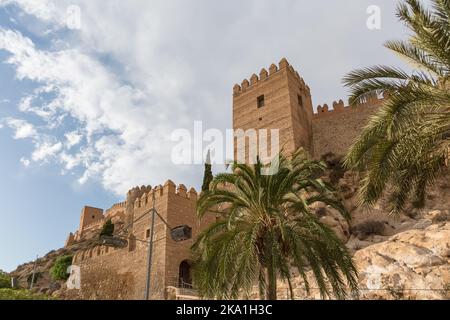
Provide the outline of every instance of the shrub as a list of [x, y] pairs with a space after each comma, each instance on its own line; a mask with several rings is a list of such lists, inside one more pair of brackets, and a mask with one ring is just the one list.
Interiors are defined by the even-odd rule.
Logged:
[[9, 275], [4, 272], [0, 270], [0, 288], [10, 288], [11, 286], [11, 280], [9, 276]]
[[385, 228], [385, 222], [383, 221], [367, 220], [351, 228], [351, 230], [352, 234], [356, 235], [358, 238], [362, 240], [367, 238], [368, 236], [373, 235], [381, 235], [383, 232]]
[[4, 289], [0, 289], [0, 300], [52, 300], [53, 298], [43, 294], [37, 294], [33, 293], [28, 290], [20, 290], [10, 289], [2, 288]]
[[114, 225], [111, 220], [112, 219], [108, 219], [104, 224], [101, 231], [100, 236], [112, 236], [114, 232]]
[[68, 267], [72, 264], [72, 260], [73, 256], [69, 255], [67, 256], [63, 256], [58, 258], [53, 266], [50, 270], [51, 277], [55, 280], [67, 280], [69, 276], [67, 272]]

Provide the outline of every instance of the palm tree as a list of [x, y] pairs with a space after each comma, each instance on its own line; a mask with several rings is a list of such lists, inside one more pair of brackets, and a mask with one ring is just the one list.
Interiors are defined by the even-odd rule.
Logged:
[[219, 219], [198, 236], [193, 246], [195, 260], [194, 267], [194, 283], [202, 296], [221, 298], [237, 298], [241, 293], [250, 291], [253, 285], [258, 283], [260, 296], [272, 300], [277, 299], [277, 279], [287, 281], [293, 299], [292, 271], [296, 268], [304, 281], [307, 292], [311, 289], [305, 272], [311, 269], [323, 298], [332, 294], [338, 298], [346, 298], [348, 291], [357, 293], [357, 273], [351, 257], [343, 244], [331, 229], [320, 222], [309, 207], [316, 202], [322, 202], [338, 210], [347, 218], [349, 217], [342, 204], [336, 197], [329, 186], [317, 178], [326, 168], [324, 163], [307, 160], [303, 151], [299, 151], [289, 160], [280, 155], [278, 171], [272, 175], [261, 175], [264, 165], [258, 160], [255, 165], [233, 164], [232, 173], [223, 173], [216, 176], [210, 186], [210, 190], [200, 196], [197, 207], [199, 217], [209, 214], [219, 215]]
[[437, 176], [448, 171], [450, 136], [450, 0], [431, 0], [431, 8], [427, 8], [418, 0], [407, 0], [398, 6], [397, 15], [413, 33], [407, 41], [388, 41], [385, 46], [413, 65], [415, 71], [409, 73], [397, 68], [380, 66], [353, 71], [344, 78], [345, 85], [351, 88], [350, 104], [355, 105], [377, 95], [384, 94], [387, 99], [370, 121], [349, 151], [344, 161], [347, 168], [356, 168], [364, 172], [360, 193], [360, 204], [372, 205], [376, 203], [387, 189], [392, 192], [389, 201], [392, 213], [396, 213], [404, 209], [410, 200], [414, 207], [424, 207], [426, 190], [434, 181]]

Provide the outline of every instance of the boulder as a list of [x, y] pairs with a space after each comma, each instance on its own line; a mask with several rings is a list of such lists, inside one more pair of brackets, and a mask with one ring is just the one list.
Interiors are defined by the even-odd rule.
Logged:
[[320, 217], [321, 215], [320, 221], [329, 227], [335, 232], [339, 239], [345, 243], [348, 241], [350, 234], [349, 225], [345, 218], [335, 209], [328, 206], [328, 207], [319, 208], [318, 211], [320, 210]]
[[[417, 229], [404, 232], [395, 235], [380, 243], [374, 243], [370, 241], [362, 241], [352, 234], [346, 246], [357, 251], [354, 255], [354, 261], [358, 269], [360, 294], [359, 299], [450, 299], [450, 222], [438, 225], [434, 224], [423, 230]], [[293, 270], [295, 276], [293, 280], [295, 299], [321, 299], [312, 272], [307, 270], [306, 274], [312, 290], [308, 295], [305, 289], [303, 279]], [[285, 282], [280, 282], [278, 292], [279, 299], [290, 299], [288, 286]]]
[[359, 272], [362, 298], [371, 299], [449, 299], [448, 286], [450, 282], [450, 240], [450, 222], [440, 226], [434, 225], [424, 229], [409, 230], [391, 237], [388, 241], [372, 245], [356, 252], [354, 256]]

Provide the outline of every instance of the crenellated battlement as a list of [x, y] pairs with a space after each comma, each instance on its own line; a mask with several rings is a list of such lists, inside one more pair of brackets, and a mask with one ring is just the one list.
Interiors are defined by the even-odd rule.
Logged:
[[99, 220], [101, 221], [97, 221], [86, 225], [83, 229], [83, 231], [86, 231], [92, 229], [97, 228], [102, 226], [104, 222], [103, 220]]
[[89, 259], [92, 259], [98, 257], [104, 256], [112, 253], [121, 249], [117, 248], [113, 248], [101, 245], [95, 245], [95, 246], [82, 250], [77, 251], [73, 257], [73, 263], [80, 263]]
[[380, 98], [376, 97], [369, 99], [364, 103], [359, 104], [354, 107], [348, 105], [350, 104], [345, 105], [344, 101], [342, 99], [338, 101], [334, 101], [332, 105], [334, 109], [330, 109], [329, 104], [319, 105], [317, 108], [317, 113], [314, 113], [314, 119], [328, 117], [336, 115], [347, 112], [363, 112], [374, 107], [378, 107], [383, 104], [386, 99], [386, 95]]
[[125, 210], [126, 208], [127, 203], [128, 202], [124, 201], [112, 205], [110, 208], [105, 211], [105, 216], [109, 216], [111, 213], [112, 212], [120, 210]]
[[153, 197], [154, 196], [156, 200], [162, 197], [166, 196], [170, 194], [176, 195], [183, 198], [195, 201], [197, 200], [198, 194], [196, 190], [192, 187], [188, 190], [186, 186], [182, 184], [177, 185], [171, 180], [167, 180], [164, 185], [159, 185], [145, 193], [143, 193], [141, 197], [136, 198], [134, 205], [135, 209], [147, 207], [151, 205]]
[[238, 95], [256, 86], [260, 83], [269, 80], [277, 73], [285, 69], [292, 74], [293, 78], [297, 81], [300, 87], [306, 92], [310, 93], [310, 88], [308, 87], [303, 79], [295, 69], [289, 63], [286, 58], [282, 58], [278, 64], [271, 64], [268, 71], [264, 68], [259, 72], [259, 76], [256, 74], [251, 75], [249, 79], [244, 79], [239, 86], [239, 84], [234, 84], [233, 91], [234, 95]]
[[129, 190], [127, 194], [127, 199], [131, 199], [135, 198], [140, 197], [145, 193], [147, 193], [153, 188], [149, 185], [145, 186], [146, 185], [140, 186], [142, 187], [137, 186]]

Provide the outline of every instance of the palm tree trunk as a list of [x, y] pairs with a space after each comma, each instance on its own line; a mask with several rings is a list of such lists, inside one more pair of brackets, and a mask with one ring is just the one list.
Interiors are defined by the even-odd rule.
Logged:
[[288, 282], [289, 288], [290, 298], [291, 300], [295, 300], [294, 291], [293, 292], [292, 282], [289, 276], [287, 280]]
[[270, 266], [266, 268], [267, 275], [267, 279], [268, 283], [266, 288], [266, 299], [269, 300], [277, 300], [277, 280], [276, 273], [273, 267], [271, 266]]

